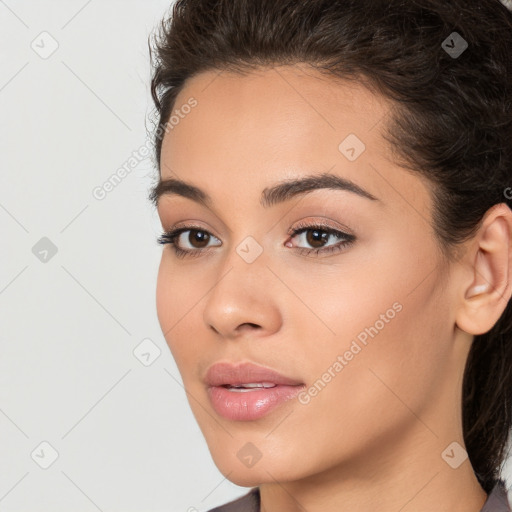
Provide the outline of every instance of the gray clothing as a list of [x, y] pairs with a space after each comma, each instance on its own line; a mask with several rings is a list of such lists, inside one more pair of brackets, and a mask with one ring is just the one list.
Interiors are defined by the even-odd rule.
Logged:
[[[259, 487], [254, 487], [246, 494], [230, 502], [210, 510], [209, 512], [260, 512], [260, 502]], [[512, 512], [507, 497], [507, 493], [504, 481], [499, 480], [488, 496], [480, 512]]]

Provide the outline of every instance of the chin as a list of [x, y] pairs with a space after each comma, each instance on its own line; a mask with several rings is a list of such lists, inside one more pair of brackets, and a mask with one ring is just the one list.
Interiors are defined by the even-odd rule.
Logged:
[[289, 471], [283, 471], [268, 469], [261, 460], [254, 468], [235, 468], [228, 466], [224, 467], [217, 466], [222, 475], [227, 479], [236, 485], [243, 487], [253, 487], [258, 486], [264, 483], [281, 482], [295, 479], [290, 473]]
[[231, 473], [228, 469], [227, 473], [221, 472], [225, 477], [228, 480], [234, 484], [241, 487], [256, 487], [269, 480], [269, 475], [266, 473], [266, 477], [259, 472], [254, 473], [252, 470], [249, 469], [245, 470], [232, 470]]
[[261, 454], [261, 458], [250, 460], [250, 457], [244, 461], [246, 453], [250, 453], [250, 448], [245, 450], [238, 448], [234, 451], [226, 446], [223, 451], [222, 447], [217, 446], [217, 450], [210, 450], [215, 465], [224, 476], [233, 483], [242, 487], [253, 487], [264, 483], [292, 481], [303, 477], [307, 475], [307, 468], [303, 468], [299, 465], [296, 457], [291, 460], [286, 457], [282, 454], [271, 453]]

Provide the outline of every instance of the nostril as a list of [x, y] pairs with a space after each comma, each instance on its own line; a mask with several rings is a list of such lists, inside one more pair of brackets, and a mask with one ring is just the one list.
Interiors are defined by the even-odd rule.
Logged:
[[241, 330], [245, 328], [245, 326], [248, 326], [252, 328], [260, 328], [260, 326], [256, 324], [252, 323], [244, 323], [240, 325], [239, 328]]

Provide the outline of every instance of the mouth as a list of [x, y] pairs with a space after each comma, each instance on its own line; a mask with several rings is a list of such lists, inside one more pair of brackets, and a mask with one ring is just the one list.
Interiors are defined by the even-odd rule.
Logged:
[[245, 384], [240, 384], [236, 385], [226, 384], [222, 386], [224, 388], [234, 392], [250, 392], [255, 390], [262, 389], [273, 388], [278, 385], [274, 383], [247, 383]]
[[250, 363], [235, 364], [225, 362], [216, 364], [210, 367], [206, 375], [205, 382], [210, 403], [217, 414], [227, 419], [235, 421], [251, 421], [259, 419], [265, 416], [275, 409], [292, 399], [305, 387], [304, 383], [292, 378], [283, 375], [271, 369]]

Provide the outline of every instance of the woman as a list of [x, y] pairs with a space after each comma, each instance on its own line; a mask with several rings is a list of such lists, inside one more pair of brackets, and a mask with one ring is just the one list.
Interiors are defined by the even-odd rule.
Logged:
[[246, 495], [214, 511], [336, 511], [493, 512], [510, 510], [501, 470], [512, 419], [512, 209], [512, 61], [512, 15], [499, 0], [390, 0], [178, 0], [157, 35], [152, 91], [159, 119], [154, 139], [158, 181], [150, 193], [165, 231], [158, 241], [164, 244], [157, 285], [157, 311], [161, 328], [180, 371], [189, 402], [217, 467], [230, 482], [251, 488]]

